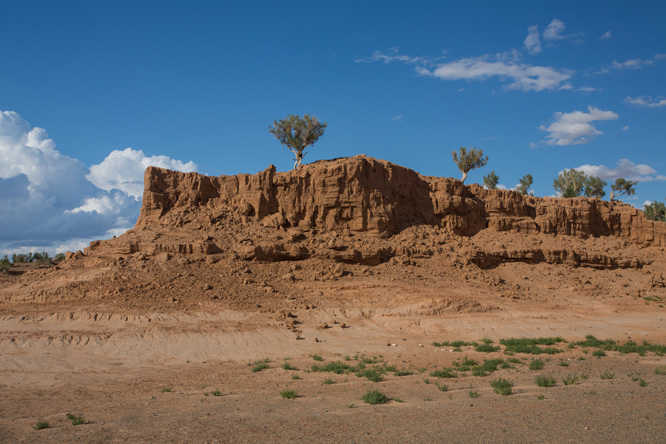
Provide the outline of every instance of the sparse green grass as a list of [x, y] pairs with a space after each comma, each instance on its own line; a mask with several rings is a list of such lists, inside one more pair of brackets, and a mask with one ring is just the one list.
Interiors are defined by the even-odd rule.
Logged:
[[472, 369], [472, 373], [474, 376], [478, 376], [482, 377], [487, 375], [496, 371], [498, 366], [502, 366], [503, 368], [507, 368], [504, 366], [505, 362], [501, 359], [494, 359], [490, 360], [484, 360], [483, 364], [475, 365]]
[[331, 385], [336, 383], [335, 382], [332, 378], [328, 378], [323, 381], [323, 384], [327, 385]]
[[444, 392], [448, 391], [448, 386], [445, 384], [441, 384], [438, 382], [435, 383], [435, 384], [440, 391]]
[[563, 360], [560, 360], [558, 364], [558, 366], [564, 367], [568, 367], [569, 365], [570, 364]]
[[85, 423], [85, 419], [81, 416], [76, 416], [72, 414], [68, 414], [67, 413], [66, 418], [71, 421], [72, 425], [80, 425]]
[[499, 346], [495, 346], [489, 343], [485, 343], [481, 344], [480, 344], [474, 347], [477, 352], [489, 353], [498, 351], [500, 348]]
[[365, 395], [362, 396], [362, 400], [366, 403], [372, 405], [381, 404], [385, 403], [387, 399], [386, 395], [378, 390], [374, 390], [368, 389]]
[[607, 371], [605, 371], [600, 374], [600, 378], [603, 379], [613, 379], [615, 375], [614, 374], [614, 373]]
[[480, 396], [478, 392], [476, 391], [470, 390], [468, 394], [469, 397], [473, 399], [478, 398]]
[[639, 386], [641, 387], [645, 387], [647, 385], [646, 380], [641, 377], [639, 377]]
[[292, 380], [299, 380], [301, 379], [299, 375], [295, 374], [294, 373], [291, 377]]
[[513, 383], [506, 379], [502, 378], [498, 378], [490, 381], [491, 386], [496, 393], [505, 396], [512, 394], [512, 389]]
[[251, 371], [255, 373], [269, 368], [269, 364], [270, 362], [268, 358], [264, 359], [255, 361], [252, 365], [253, 365]]
[[458, 348], [468, 346], [474, 346], [478, 344], [476, 342], [472, 342], [457, 340], [455, 341], [433, 342], [432, 344], [436, 347], [446, 347], [444, 346]]
[[284, 362], [281, 366], [282, 369], [287, 371], [290, 370], [297, 370], [297, 368], [293, 366], [288, 362]]
[[34, 430], [41, 430], [49, 427], [50, 425], [49, 421], [43, 420], [41, 420], [34, 425], [32, 426]]
[[319, 355], [315, 354], [311, 355], [311, 356], [314, 361], [323, 361], [323, 357]]
[[643, 357], [648, 352], [652, 352], [661, 355], [666, 354], [666, 346], [653, 344], [646, 341], [640, 344], [630, 340], [622, 344], [610, 339], [606, 340], [600, 340], [589, 334], [584, 341], [575, 342], [574, 345], [584, 347], [588, 347], [597, 348], [606, 351], [616, 351], [623, 354], [636, 353]]
[[285, 389], [280, 392], [281, 397], [285, 399], [293, 399], [297, 396], [297, 392], [294, 390]]
[[412, 375], [413, 373], [412, 371], [406, 370], [396, 370], [394, 373], [395, 376], [399, 377]]
[[361, 370], [355, 373], [357, 377], [364, 377], [371, 381], [376, 382], [381, 382], [383, 379], [382, 373], [376, 369], [372, 368], [374, 369], [367, 369]]
[[400, 398], [397, 398], [397, 397], [393, 399], [395, 402], [402, 403], [405, 401]]
[[211, 394], [216, 397], [222, 396], [222, 392], [218, 390], [214, 390]]
[[596, 357], [600, 357], [607, 356], [607, 355], [604, 350], [598, 349], [591, 354]]
[[543, 369], [544, 365], [544, 361], [543, 361], [540, 359], [533, 359], [530, 363], [528, 368], [531, 370], [539, 370]]
[[449, 368], [444, 368], [440, 370], [435, 370], [429, 373], [430, 377], [447, 378], [457, 378], [458, 376], [456, 372]]
[[552, 376], [536, 376], [535, 379], [535, 384], [540, 387], [552, 387], [556, 385], [556, 381], [554, 377]]
[[540, 347], [543, 346], [550, 346], [567, 341], [560, 337], [542, 337], [540, 338], [519, 338], [501, 339], [499, 343], [505, 346], [505, 353], [510, 354], [516, 353], [529, 354], [554, 354], [559, 353], [562, 351], [555, 347]]
[[172, 387], [162, 387], [161, 392], [164, 393], [172, 392]]
[[646, 301], [651, 302], [662, 302], [663, 300], [664, 299], [659, 296], [655, 295], [650, 295], [652, 296], [645, 296], [642, 298]]
[[576, 374], [572, 374], [574, 375], [568, 375], [562, 378], [562, 382], [566, 385], [574, 385], [579, 383], [580, 379], [580, 377]]
[[538, 394], [537, 399], [541, 400], [545, 399], [545, 396], [543, 395], [539, 395]]
[[654, 373], [660, 375], [666, 375], [666, 367], [660, 367], [655, 369]]

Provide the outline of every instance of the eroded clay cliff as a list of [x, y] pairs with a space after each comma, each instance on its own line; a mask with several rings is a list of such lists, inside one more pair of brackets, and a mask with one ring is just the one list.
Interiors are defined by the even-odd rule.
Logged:
[[315, 162], [290, 172], [277, 173], [274, 166], [254, 175], [242, 174], [231, 176], [210, 177], [194, 173], [182, 173], [151, 167], [146, 170], [143, 206], [135, 228], [158, 226], [178, 226], [200, 214], [196, 220], [213, 225], [221, 214], [231, 208], [236, 209], [246, 221], [260, 221], [264, 226], [275, 227], [360, 232], [386, 237], [397, 234], [408, 227], [420, 225], [435, 226], [459, 235], [472, 236], [483, 230], [532, 234], [568, 235], [582, 238], [616, 236], [640, 247], [666, 246], [666, 224], [646, 220], [642, 212], [624, 203], [585, 198], [564, 199], [523, 196], [516, 192], [503, 190], [486, 190], [475, 184], [466, 186], [456, 179], [422, 176], [407, 168], [384, 161], [362, 156]]

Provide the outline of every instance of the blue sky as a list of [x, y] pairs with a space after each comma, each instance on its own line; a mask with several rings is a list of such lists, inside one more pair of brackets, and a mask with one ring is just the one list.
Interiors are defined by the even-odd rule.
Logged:
[[92, 239], [109, 237], [133, 226], [139, 211], [142, 170], [149, 164], [212, 175], [260, 172], [272, 163], [282, 172], [292, 167], [291, 153], [268, 132], [269, 124], [289, 114], [314, 114], [329, 124], [326, 133], [305, 158], [305, 162], [362, 153], [400, 164], [427, 175], [461, 177], [451, 159], [451, 151], [461, 146], [477, 146], [490, 157], [487, 167], [471, 172], [467, 183], [482, 182], [484, 175], [495, 170], [505, 188], [513, 188], [525, 173], [534, 176], [533, 192], [538, 196], [553, 196], [552, 180], [563, 169], [578, 168], [612, 182], [618, 176], [640, 180], [636, 193], [625, 201], [640, 208], [644, 202], [666, 198], [666, 42], [664, 2], [370, 2], [272, 2], [28, 1], [3, 3], [0, 19], [0, 156], [0, 252], [45, 248], [53, 252], [82, 246]]

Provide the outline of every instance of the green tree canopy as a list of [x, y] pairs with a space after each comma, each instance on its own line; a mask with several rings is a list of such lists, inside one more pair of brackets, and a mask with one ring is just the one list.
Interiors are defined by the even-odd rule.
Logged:
[[585, 195], [588, 197], [592, 197], [601, 198], [605, 196], [604, 188], [607, 184], [607, 182], [598, 177], [591, 176], [587, 177], [585, 185]]
[[623, 195], [633, 195], [635, 192], [635, 186], [638, 182], [624, 179], [626, 178], [618, 178], [611, 186], [612, 192], [611, 190], [610, 200], [614, 201], [616, 197]]
[[521, 195], [527, 195], [529, 189], [533, 182], [533, 178], [531, 174], [527, 174], [520, 179], [520, 182], [516, 189]]
[[656, 201], [649, 204], [644, 205], [643, 211], [645, 215], [649, 220], [658, 221], [666, 221], [666, 205], [662, 202]]
[[470, 147], [469, 152], [466, 147], [460, 147], [458, 152], [452, 151], [453, 160], [461, 172], [463, 173], [461, 181], [464, 183], [470, 170], [482, 167], [486, 165], [488, 160], [488, 156], [483, 157], [483, 151], [479, 149]]
[[499, 180], [499, 176], [493, 171], [491, 171], [488, 175], [484, 176], [483, 181], [483, 186], [487, 189], [497, 189], [497, 187]]
[[583, 172], [575, 169], [569, 169], [560, 173], [556, 179], [554, 179], [553, 186], [556, 191], [563, 197], [568, 198], [580, 196], [583, 191], [584, 190], [587, 178]]
[[320, 123], [316, 116], [312, 116], [305, 114], [302, 119], [299, 115], [288, 115], [284, 120], [274, 121], [274, 125], [269, 127], [269, 131], [285, 146], [294, 153], [295, 157], [294, 169], [300, 166], [303, 158], [308, 152], [304, 152], [305, 148], [312, 145], [322, 136], [327, 125], [325, 122]]

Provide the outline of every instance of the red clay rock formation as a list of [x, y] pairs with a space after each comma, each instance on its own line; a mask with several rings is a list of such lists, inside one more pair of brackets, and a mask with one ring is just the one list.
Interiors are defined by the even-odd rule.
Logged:
[[[361, 156], [314, 162], [289, 172], [276, 173], [274, 165], [256, 175], [242, 174], [231, 176], [209, 177], [194, 173], [182, 173], [151, 167], [146, 169], [143, 207], [135, 229], [154, 227], [179, 227], [198, 214], [199, 224], [213, 223], [231, 207], [247, 221], [259, 221], [266, 227], [296, 227], [342, 232], [346, 231], [373, 234], [383, 237], [394, 235], [411, 226], [421, 225], [436, 226], [459, 235], [470, 236], [487, 229], [502, 232], [575, 236], [580, 238], [614, 236], [619, 237], [640, 247], [666, 247], [666, 224], [647, 220], [642, 212], [624, 203], [584, 198], [564, 199], [523, 196], [514, 191], [486, 190], [477, 185], [465, 186], [457, 179], [422, 176], [411, 170], [385, 161]], [[303, 257], [303, 250], [283, 248], [273, 253], [289, 258]], [[205, 253], [214, 251], [216, 247], [201, 242], [193, 249]]]

